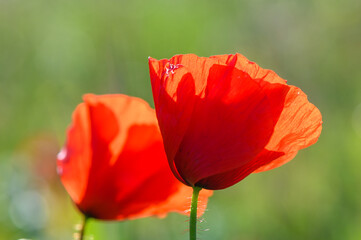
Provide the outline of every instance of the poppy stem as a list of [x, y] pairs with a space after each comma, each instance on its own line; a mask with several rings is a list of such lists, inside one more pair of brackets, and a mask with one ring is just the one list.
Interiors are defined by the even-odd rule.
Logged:
[[196, 237], [197, 231], [197, 208], [199, 192], [200, 192], [202, 188], [200, 187], [195, 187], [197, 186], [193, 187], [193, 192], [191, 206], [190, 219], [189, 223], [190, 223], [189, 227], [190, 231], [190, 240], [195, 240], [198, 238]]
[[81, 227], [79, 234], [79, 240], [83, 240], [84, 239], [85, 229], [87, 223], [89, 218], [88, 216], [84, 215], [84, 216]]

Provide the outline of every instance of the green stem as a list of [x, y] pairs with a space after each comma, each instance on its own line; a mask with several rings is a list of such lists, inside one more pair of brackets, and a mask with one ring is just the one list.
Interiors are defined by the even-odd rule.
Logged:
[[82, 220], [82, 225], [80, 231], [79, 235], [80, 234], [79, 240], [83, 240], [84, 239], [85, 229], [87, 223], [89, 218], [88, 216], [84, 215], [83, 222]]
[[199, 192], [200, 192], [202, 188], [200, 187], [193, 187], [193, 192], [191, 205], [190, 220], [190, 226], [189, 224], [190, 232], [190, 240], [195, 240], [197, 239], [196, 235], [197, 231], [197, 208]]

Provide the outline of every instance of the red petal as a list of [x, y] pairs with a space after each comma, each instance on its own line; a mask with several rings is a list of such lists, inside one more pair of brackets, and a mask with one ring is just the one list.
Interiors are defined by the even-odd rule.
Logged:
[[[190, 185], [194, 185], [202, 179], [241, 167], [253, 159], [262, 151], [272, 135], [274, 127], [282, 110], [285, 94], [278, 93], [287, 93], [288, 87], [284, 85], [275, 84], [271, 87], [266, 88], [250, 78], [248, 74], [232, 67], [227, 67], [219, 65], [214, 65], [210, 70], [204, 98], [198, 98], [194, 108], [189, 126], [177, 153], [174, 160], [179, 173]], [[269, 92], [274, 102], [279, 102], [277, 106], [271, 104], [265, 89]], [[208, 189], [210, 187], [202, 185]]]
[[[73, 125], [69, 128], [67, 143], [64, 149], [67, 153], [64, 159], [61, 155], [58, 161], [58, 166], [63, 169], [61, 177], [63, 183], [73, 200], [82, 212], [91, 217], [110, 220], [117, 220], [155, 215], [163, 216], [171, 211], [184, 212], [184, 206], [188, 206], [191, 189], [178, 182], [169, 169], [163, 147], [162, 139], [158, 127], [154, 111], [142, 100], [121, 95], [105, 95], [101, 96], [85, 95], [85, 102], [76, 109], [73, 116]], [[212, 193], [205, 191], [202, 195], [205, 200]]]
[[237, 183], [242, 180], [261, 166], [266, 164], [275, 159], [282, 157], [283, 153], [279, 152], [275, 152], [264, 150], [256, 157], [241, 167], [205, 178], [195, 184], [198, 186], [203, 186], [209, 189], [216, 190], [227, 188]]
[[70, 196], [75, 203], [79, 203], [84, 196], [85, 189], [91, 163], [91, 149], [83, 146], [87, 146], [90, 145], [90, 137], [88, 115], [88, 107], [83, 103], [78, 105], [73, 114], [73, 123], [68, 129], [66, 146], [62, 149], [58, 155], [57, 167], [63, 183]]
[[[284, 153], [284, 155], [259, 168], [254, 172], [259, 172], [273, 169], [282, 165], [293, 159], [296, 155], [298, 150], [305, 148], [313, 144], [317, 141], [322, 129], [322, 118], [321, 114], [317, 108], [307, 100], [307, 96], [298, 88], [293, 86], [289, 86], [291, 90], [287, 94], [285, 101], [285, 106], [279, 120], [276, 125], [275, 129], [269, 144], [266, 147], [266, 149]], [[224, 55], [211, 57], [216, 59], [226, 65], [228, 65], [233, 56], [237, 58], [235, 67], [249, 74], [251, 78], [272, 83], [286, 84], [285, 80], [279, 77], [276, 73], [271, 70], [261, 68], [255, 63], [250, 61], [242, 55], [237, 53], [236, 55]]]
[[[281, 165], [293, 158], [299, 150], [316, 142], [321, 131], [321, 115], [317, 108], [307, 101], [307, 97], [297, 88], [287, 85], [286, 81], [270, 70], [263, 69], [240, 54], [214, 56], [207, 58], [198, 57], [192, 54], [175, 56], [169, 60], [149, 60], [151, 80], [157, 115], [163, 138], [168, 160], [173, 172], [179, 180], [190, 185], [197, 185], [212, 189], [224, 188], [233, 184], [252, 172], [268, 170]], [[223, 179], [224, 183], [216, 183], [217, 179]], [[226, 173], [230, 174], [228, 179]]]
[[[195, 99], [194, 90], [195, 92], [194, 81], [191, 75], [185, 71], [185, 69], [181, 67], [175, 70], [178, 74], [168, 73], [164, 70], [170, 68], [169, 63], [165, 60], [157, 61], [150, 58], [149, 60], [150, 74], [152, 82], [152, 86], [155, 105], [156, 107], [158, 106], [157, 114], [159, 125], [162, 126], [161, 130], [164, 142], [164, 146], [167, 151], [166, 152], [170, 167], [176, 177], [185, 184], [187, 184], [185, 180], [180, 176], [172, 160], [174, 157], [185, 132], [188, 127]], [[161, 102], [161, 106], [157, 104]]]
[[273, 151], [284, 152], [285, 155], [258, 169], [254, 172], [259, 172], [269, 170], [281, 166], [295, 157], [298, 150], [305, 148], [317, 142], [317, 141], [322, 129], [322, 117], [320, 111], [312, 104], [308, 102], [307, 97], [299, 88], [290, 85], [291, 89], [286, 96], [284, 108], [276, 125], [272, 137], [266, 147], [266, 149]]

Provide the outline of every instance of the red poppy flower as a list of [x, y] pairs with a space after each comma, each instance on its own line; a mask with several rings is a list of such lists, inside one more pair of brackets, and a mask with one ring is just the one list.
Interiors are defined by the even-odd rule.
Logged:
[[[68, 131], [66, 145], [58, 155], [57, 165], [62, 182], [72, 199], [78, 207], [86, 216], [106, 220], [118, 220], [143, 217], [154, 215], [162, 216], [171, 211], [183, 212], [189, 208], [189, 198], [192, 193], [190, 189], [179, 182], [172, 174], [167, 163], [166, 157], [154, 110], [143, 100], [123, 95], [106, 95], [98, 96], [89, 94], [84, 96], [84, 102], [77, 107], [73, 114], [73, 122]], [[204, 209], [210, 192], [204, 192], [202, 198]]]
[[240, 54], [214, 56], [207, 58], [201, 57], [191, 54], [174, 56], [170, 59], [157, 60], [149, 57], [150, 75], [156, 111], [169, 164], [175, 176], [186, 185], [200, 187], [213, 190], [226, 188], [240, 181], [251, 173], [268, 170], [279, 166], [289, 161], [296, 155], [298, 150], [307, 147], [316, 142], [320, 134], [322, 126], [321, 115], [318, 109], [307, 100], [307, 97], [298, 87], [287, 85], [285, 81], [272, 71], [263, 69]]

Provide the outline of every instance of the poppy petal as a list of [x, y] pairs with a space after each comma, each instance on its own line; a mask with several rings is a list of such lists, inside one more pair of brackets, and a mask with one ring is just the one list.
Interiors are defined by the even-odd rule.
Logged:
[[[198, 57], [192, 53], [158, 61], [154, 59], [149, 58], [150, 74], [157, 117], [162, 134], [169, 164], [176, 177], [181, 181], [191, 186], [199, 186], [210, 189], [221, 189], [232, 185], [246, 176], [253, 172], [268, 170], [281, 165], [293, 158], [299, 150], [316, 142], [321, 131], [321, 115], [316, 107], [308, 102], [306, 95], [296, 87], [287, 85], [286, 81], [271, 70], [263, 69], [240, 54], [212, 56], [208, 58]], [[223, 178], [224, 183], [217, 182]]]
[[[278, 102], [279, 106], [272, 106], [267, 94], [263, 91], [267, 88], [250, 79], [249, 75], [233, 67], [228, 66], [214, 65], [210, 70], [209, 76], [207, 80], [207, 87], [204, 98], [197, 98], [188, 128], [184, 136], [174, 160], [174, 162], [183, 179], [187, 179], [187, 183], [192, 186], [200, 180], [223, 172], [232, 170], [246, 164], [260, 153], [268, 142], [273, 132], [274, 127], [282, 110], [282, 104], [284, 100], [285, 94], [275, 94], [282, 92], [287, 93], [288, 87], [284, 85], [275, 85], [267, 89], [274, 101]], [[193, 159], [193, 161], [187, 161], [187, 159]], [[223, 124], [227, 121], [227, 125]]]
[[[154, 110], [143, 100], [122, 95], [86, 95], [83, 103], [78, 106], [73, 115], [73, 123], [68, 131], [67, 142], [62, 152], [58, 158], [58, 167], [62, 169], [61, 180], [73, 200], [81, 211], [88, 216], [106, 220], [118, 220], [138, 218], [154, 215], [165, 216], [168, 212], [173, 211], [184, 213], [184, 208], [188, 206], [191, 189], [179, 182], [172, 174], [167, 163], [166, 157]], [[200, 194], [206, 203], [212, 191], [205, 191]], [[204, 212], [204, 208], [200, 213]]]
[[317, 142], [319, 136], [322, 130], [322, 116], [319, 110], [311, 103], [307, 99], [307, 95], [302, 92], [298, 87], [290, 86], [291, 88], [286, 97], [284, 108], [277, 123], [273, 134], [269, 142], [265, 148], [272, 151], [284, 152], [286, 154], [278, 159], [274, 160], [269, 164], [259, 168], [254, 172], [259, 172], [273, 169], [280, 166], [293, 159], [296, 155], [297, 151], [307, 147]]
[[253, 172], [261, 166], [263, 166], [268, 163], [274, 159], [277, 159], [283, 156], [284, 154], [280, 152], [275, 152], [264, 150], [256, 157], [241, 167], [222, 173], [211, 176], [203, 179], [196, 183], [197, 186], [204, 186], [204, 188], [208, 188], [214, 190], [218, 190], [222, 189], [227, 188], [237, 183], [242, 180]]
[[57, 157], [57, 164], [58, 172], [61, 177], [64, 186], [65, 186], [68, 193], [75, 203], [80, 202], [84, 195], [86, 184], [88, 178], [91, 161], [91, 149], [82, 147], [85, 145], [90, 145], [88, 114], [88, 110], [86, 105], [83, 103], [78, 105], [73, 114], [73, 124], [68, 128], [67, 135], [67, 141], [66, 145], [59, 153]]
[[159, 102], [163, 104], [158, 108], [157, 115], [159, 124], [162, 126], [161, 131], [164, 142], [164, 146], [167, 150], [166, 152], [170, 167], [177, 179], [186, 184], [185, 180], [180, 176], [172, 161], [169, 159], [173, 159], [189, 123], [195, 99], [194, 91], [194, 81], [191, 75], [187, 73], [186, 74], [182, 68], [176, 70], [178, 74], [174, 74], [163, 69], [169, 69], [165, 66], [166, 62], [162, 60], [159, 61], [149, 58], [150, 73], [153, 89], [154, 100], [156, 107]]

